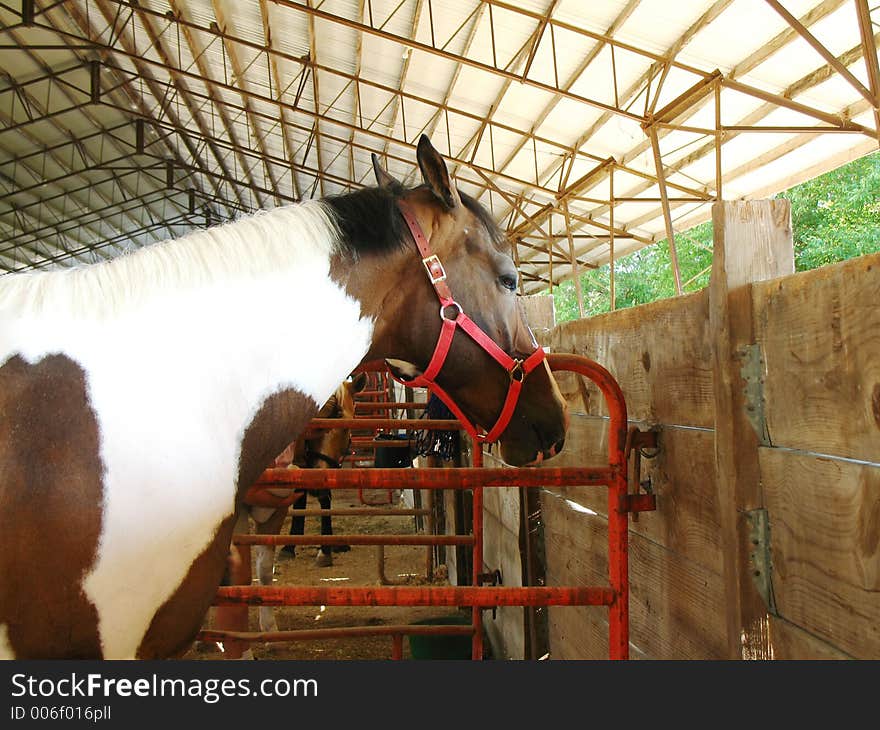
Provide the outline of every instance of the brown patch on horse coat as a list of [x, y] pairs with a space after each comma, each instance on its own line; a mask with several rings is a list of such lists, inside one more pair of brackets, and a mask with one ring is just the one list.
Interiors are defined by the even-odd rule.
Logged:
[[239, 460], [238, 495], [240, 499], [245, 491], [253, 484], [264, 470], [271, 465], [275, 457], [301, 434], [318, 411], [318, 404], [310, 397], [294, 389], [286, 389], [267, 398], [247, 428], [242, 441]]
[[[178, 655], [186, 651], [199, 630], [225, 571], [236, 515], [230, 515], [219, 526], [211, 543], [193, 563], [181, 584], [154, 616], [137, 652], [138, 657], [144, 659], [159, 658]], [[294, 389], [286, 389], [267, 398], [245, 431], [240, 451], [236, 503], [239, 507], [245, 493], [267, 467], [271, 466], [275, 457], [303, 431], [319, 409], [313, 399]]]
[[181, 655], [188, 649], [200, 628], [226, 567], [231, 537], [235, 523], [235, 515], [231, 515], [220, 524], [212, 542], [193, 563], [180, 586], [155, 614], [137, 652], [137, 657], [141, 659], [151, 659], [166, 658]]
[[82, 590], [82, 582], [96, 558], [101, 529], [103, 493], [98, 421], [89, 402], [85, 374], [78, 364], [66, 356], [54, 354], [32, 365], [16, 355], [0, 367], [0, 513], [7, 516], [4, 522], [4, 548], [0, 553], [0, 623], [7, 625], [9, 643], [17, 658], [100, 658], [102, 654], [96, 609]]

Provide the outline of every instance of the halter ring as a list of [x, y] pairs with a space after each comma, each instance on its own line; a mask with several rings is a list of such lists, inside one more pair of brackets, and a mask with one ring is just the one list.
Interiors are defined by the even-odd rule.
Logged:
[[[441, 303], [440, 310], [440, 316], [441, 320], [453, 322], [457, 320], [459, 316], [463, 313], [462, 307], [456, 302], [453, 300], [445, 303]], [[457, 313], [454, 318], [450, 319], [445, 316], [445, 311], [447, 307], [454, 307], [457, 309]]]

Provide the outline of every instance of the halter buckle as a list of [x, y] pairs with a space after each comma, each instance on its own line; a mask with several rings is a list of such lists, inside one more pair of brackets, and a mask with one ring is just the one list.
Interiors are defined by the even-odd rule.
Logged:
[[437, 255], [433, 254], [422, 259], [422, 262], [425, 267], [432, 284], [435, 284], [446, 279], [446, 273], [442, 264]]

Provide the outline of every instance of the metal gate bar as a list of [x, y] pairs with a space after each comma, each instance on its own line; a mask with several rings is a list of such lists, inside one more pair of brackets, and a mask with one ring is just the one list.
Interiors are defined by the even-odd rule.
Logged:
[[[482, 489], [486, 487], [604, 486], [608, 488], [608, 545], [609, 587], [491, 587], [487, 586], [451, 587], [286, 587], [228, 586], [219, 588], [215, 605], [229, 605], [466, 606], [473, 606], [473, 658], [482, 658], [481, 609], [500, 606], [596, 605], [609, 607], [609, 658], [626, 660], [629, 656], [628, 513], [655, 509], [654, 496], [627, 493], [627, 413], [622, 391], [606, 368], [582, 356], [553, 354], [547, 357], [553, 371], [569, 371], [590, 378], [604, 395], [609, 415], [608, 464], [600, 467], [482, 468], [482, 451], [474, 449], [474, 468], [457, 469], [267, 470], [248, 494], [247, 500], [265, 498], [266, 489], [292, 488], [388, 488], [389, 483], [400, 489], [474, 489], [473, 569], [474, 581], [479, 582], [482, 571]], [[403, 419], [353, 419], [351, 423], [338, 419], [315, 419], [310, 427], [364, 427], [401, 428]], [[234, 540], [254, 544], [281, 544], [278, 536], [241, 535]], [[412, 418], [411, 428], [432, 428], [434, 423]], [[458, 428], [457, 421], [449, 421], [435, 428]], [[395, 645], [399, 650], [400, 636], [395, 636]]]

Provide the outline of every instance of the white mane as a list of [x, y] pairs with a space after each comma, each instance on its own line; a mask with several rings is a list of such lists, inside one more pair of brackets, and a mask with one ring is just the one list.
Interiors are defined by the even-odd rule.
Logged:
[[331, 255], [338, 244], [339, 234], [332, 211], [318, 200], [261, 212], [223, 225], [145, 247], [103, 263], [53, 271], [16, 274], [0, 277], [0, 312], [8, 316], [48, 313], [62, 313], [68, 316], [110, 316], [165, 291], [195, 288], [222, 278], [258, 277], [295, 264], [300, 256]]

